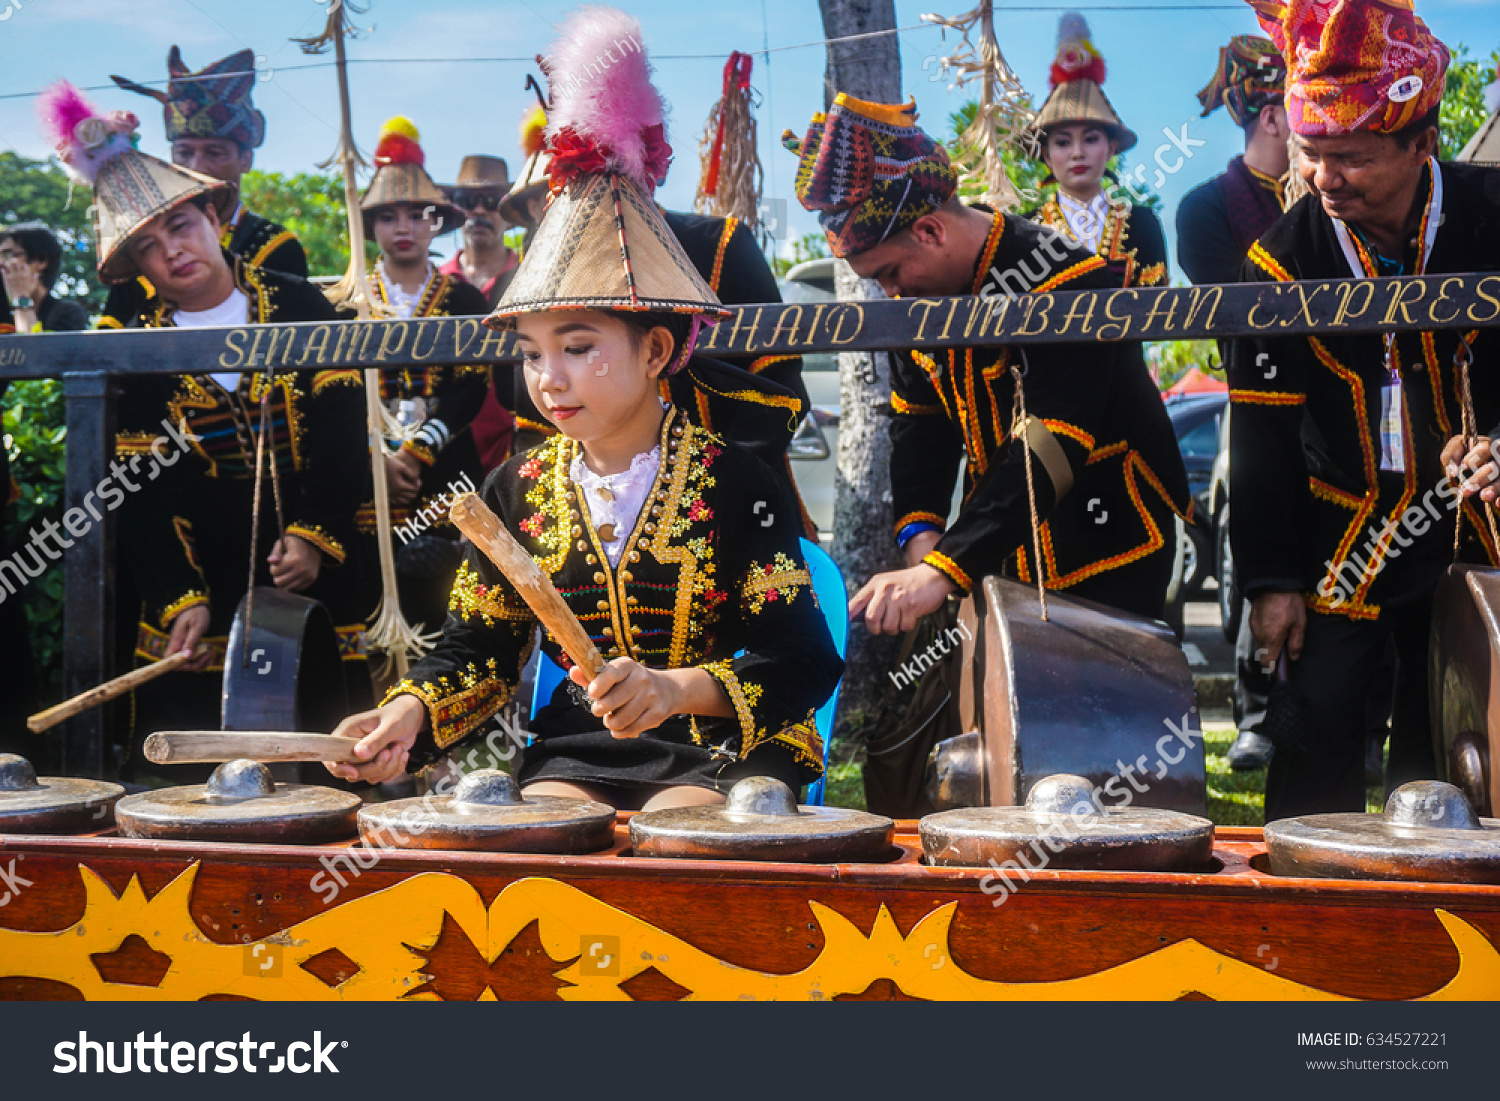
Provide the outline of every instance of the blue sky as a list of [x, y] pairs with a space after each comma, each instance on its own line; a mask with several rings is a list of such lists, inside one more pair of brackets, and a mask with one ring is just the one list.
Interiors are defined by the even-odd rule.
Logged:
[[[268, 118], [268, 138], [257, 154], [258, 167], [288, 172], [309, 170], [333, 150], [339, 113], [332, 68], [294, 69], [313, 61], [287, 39], [317, 33], [327, 14], [323, 0], [0, 0], [0, 147], [38, 158], [50, 152], [35, 123], [33, 100], [24, 96], [63, 76], [81, 86], [107, 84], [111, 72], [142, 80], [164, 79], [166, 51], [176, 43], [193, 69], [247, 46], [263, 59], [255, 99]], [[500, 154], [518, 170], [517, 122], [531, 95], [522, 90], [532, 55], [546, 49], [569, 6], [535, 0], [369, 0], [369, 11], [355, 20], [373, 31], [350, 46], [354, 125], [358, 142], [368, 154], [382, 121], [397, 112], [410, 116], [421, 130], [429, 168], [440, 182], [451, 179], [465, 153]], [[720, 91], [723, 62], [731, 51], [776, 51], [756, 59], [752, 82], [764, 97], [756, 116], [768, 198], [789, 199], [795, 160], [777, 142], [784, 127], [803, 133], [811, 113], [822, 108], [823, 46], [782, 49], [824, 38], [815, 0], [759, 0], [734, 5], [674, 0], [639, 0], [623, 5], [641, 20], [648, 52], [656, 59], [658, 85], [670, 106], [669, 133], [678, 158], [659, 199], [670, 208], [690, 209], [698, 174], [697, 144], [709, 110]], [[1234, 34], [1257, 32], [1250, 9], [1218, 1], [1210, 6], [1178, 11], [1086, 10], [1095, 42], [1110, 64], [1106, 91], [1127, 124], [1142, 136], [1136, 155], [1149, 159], [1166, 127], [1207, 143], [1161, 186], [1170, 244], [1175, 203], [1188, 189], [1220, 171], [1242, 141], [1223, 111], [1200, 121], [1195, 93], [1211, 77], [1218, 47]], [[899, 35], [904, 94], [915, 95], [924, 127], [947, 136], [947, 115], [969, 97], [943, 80], [935, 60], [953, 49], [957, 35], [924, 25]], [[1026, 10], [1000, 0], [996, 18], [1001, 50], [1038, 103], [1044, 96], [1060, 9]], [[1418, 0], [1418, 12], [1449, 46], [1464, 42], [1475, 56], [1500, 46], [1500, 5], [1491, 0]], [[112, 88], [90, 94], [100, 107], [133, 109], [142, 118], [143, 149], [164, 154], [160, 111], [153, 102]], [[897, 26], [913, 26], [941, 0], [897, 1]], [[790, 237], [816, 230], [816, 221], [789, 200]], [[949, 17], [968, 7], [970, 0], [950, 0]], [[396, 63], [397, 58], [441, 59], [439, 63]], [[458, 58], [513, 58], [519, 60], [463, 62]]]

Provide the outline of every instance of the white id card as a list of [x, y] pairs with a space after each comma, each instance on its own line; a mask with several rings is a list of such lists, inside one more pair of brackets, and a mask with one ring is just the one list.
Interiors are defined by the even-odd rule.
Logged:
[[1383, 386], [1381, 392], [1381, 415], [1379, 428], [1380, 440], [1380, 470], [1405, 472], [1406, 468], [1404, 449], [1404, 418], [1403, 414], [1404, 396], [1399, 376], [1392, 372]]

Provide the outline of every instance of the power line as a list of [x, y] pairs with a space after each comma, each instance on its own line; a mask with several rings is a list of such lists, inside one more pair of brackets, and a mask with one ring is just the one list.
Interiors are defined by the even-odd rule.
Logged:
[[[1243, 11], [1240, 4], [1215, 5], [1167, 4], [1113, 5], [1067, 5], [1005, 6], [1004, 12], [1097, 11]], [[512, 63], [535, 64], [535, 55], [518, 56], [472, 57], [347, 58], [348, 65], [393, 64], [411, 64]], [[933, 24], [921, 23], [914, 25], [773, 47], [765, 46], [754, 54], [769, 58], [770, 54], [896, 34], [931, 28]], [[176, 82], [220, 80], [259, 75], [263, 70], [255, 70], [176, 78]], [[653, 54], [653, 60], [722, 60], [725, 55], [721, 53], [675, 54]], [[337, 64], [333, 59], [296, 65], [267, 66], [269, 70], [286, 72], [327, 68]], [[38, 97], [41, 91], [0, 94], [0, 101]], [[112, 83], [81, 87], [82, 91], [114, 91], [117, 86]], [[170, 79], [135, 82], [145, 86], [167, 85]]]

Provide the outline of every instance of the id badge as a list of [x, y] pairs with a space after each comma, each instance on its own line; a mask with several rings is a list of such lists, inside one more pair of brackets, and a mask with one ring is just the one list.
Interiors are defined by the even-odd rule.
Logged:
[[1406, 468], [1404, 449], [1404, 396], [1400, 378], [1393, 373], [1382, 387], [1381, 394], [1380, 440], [1381, 446], [1380, 470], [1404, 472]]

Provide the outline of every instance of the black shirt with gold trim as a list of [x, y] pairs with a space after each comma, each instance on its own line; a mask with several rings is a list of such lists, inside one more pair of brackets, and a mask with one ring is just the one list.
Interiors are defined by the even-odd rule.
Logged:
[[[580, 445], [559, 435], [501, 465], [484, 485], [482, 497], [548, 576], [605, 657], [625, 655], [654, 668], [702, 667], [717, 680], [734, 706], [734, 719], [672, 719], [645, 737], [707, 766], [718, 755], [755, 767], [761, 761], [775, 775], [791, 762], [804, 782], [822, 772], [822, 743], [812, 715], [834, 689], [842, 670], [799, 547], [796, 516], [756, 508], [773, 486], [772, 473], [747, 450], [697, 427], [671, 407], [661, 424], [661, 466], [617, 567], [610, 567], [601, 539], [568, 473]], [[529, 653], [536, 620], [514, 589], [484, 556], [471, 549], [455, 586], [441, 641], [390, 694], [412, 693], [426, 703], [432, 722], [413, 749], [412, 764], [418, 768], [478, 735], [483, 724], [511, 697]], [[541, 716], [531, 725], [542, 742], [563, 732]], [[566, 667], [569, 660], [545, 631], [542, 650]], [[577, 707], [574, 722], [598, 723]], [[650, 745], [628, 748], [633, 760]]]
[[[137, 656], [162, 658], [173, 620], [188, 607], [208, 605], [211, 617], [205, 640], [213, 651], [212, 668], [221, 668], [227, 632], [247, 583], [250, 562], [255, 446], [267, 382], [264, 374], [241, 374], [232, 390], [206, 374], [136, 376], [123, 381], [118, 409], [115, 459], [129, 481], [121, 508], [120, 551], [143, 600]], [[323, 553], [318, 579], [305, 595], [324, 602], [332, 613], [345, 659], [364, 661], [364, 620], [374, 603], [360, 594], [356, 572], [345, 566], [354, 537], [354, 510], [368, 493], [367, 436], [361, 375], [355, 370], [277, 371], [270, 380], [267, 412], [287, 534], [300, 536]], [[304, 280], [255, 268], [227, 254], [237, 286], [248, 298], [250, 323], [334, 320], [335, 312], [318, 289]], [[276, 505], [268, 467], [261, 498], [261, 528], [256, 555], [257, 584], [272, 584], [265, 559], [278, 535]], [[174, 309], [153, 296], [136, 322], [146, 328], [173, 326]], [[166, 424], [179, 428], [186, 450], [167, 435]]]
[[[1386, 377], [1384, 338], [1379, 334], [1244, 338], [1233, 341], [1229, 368], [1231, 415], [1231, 532], [1236, 570], [1246, 596], [1275, 591], [1302, 592], [1312, 610], [1366, 621], [1378, 617], [1384, 601], [1429, 586], [1451, 559], [1457, 520], [1439, 457], [1443, 445], [1461, 431], [1461, 406], [1456, 359], [1465, 340], [1474, 357], [1469, 372], [1479, 430], [1494, 436], [1500, 423], [1500, 329], [1477, 328], [1434, 331], [1401, 330], [1395, 334], [1392, 361], [1400, 376], [1404, 398], [1404, 470], [1380, 470], [1382, 390]], [[1500, 169], [1443, 162], [1441, 220], [1426, 267], [1427, 275], [1500, 271]], [[1332, 220], [1316, 196], [1303, 197], [1251, 249], [1241, 276], [1246, 281], [1332, 280], [1353, 278]], [[1463, 558], [1494, 563], [1498, 557], [1476, 497], [1463, 506]], [[1492, 318], [1499, 309], [1493, 289], [1471, 308]], [[1419, 201], [1430, 197], [1430, 174], [1424, 171]], [[1348, 299], [1352, 311], [1366, 295], [1357, 290]], [[1416, 249], [1409, 246], [1407, 274]], [[1378, 298], [1368, 308], [1385, 308]], [[1413, 311], [1426, 316], [1426, 303]]]
[[[438, 498], [466, 477], [471, 485], [479, 486], [486, 474], [470, 429], [490, 383], [490, 368], [484, 365], [448, 364], [414, 368], [381, 369], [382, 402], [388, 407], [403, 399], [421, 399], [425, 418], [413, 437], [403, 443], [401, 449], [415, 456], [424, 466], [418, 498], [410, 507], [392, 510], [392, 523], [401, 524], [423, 511], [435, 526], [449, 526], [444, 501]], [[412, 317], [484, 316], [489, 312], [482, 292], [460, 277], [434, 270], [418, 301]], [[361, 534], [375, 533], [373, 497], [362, 505], [358, 520]], [[369, 277], [371, 290], [378, 304], [389, 304], [386, 291], [378, 267]]]
[[[1150, 378], [1137, 342], [1096, 342], [1084, 344], [1037, 344], [1027, 347], [969, 347], [929, 355], [915, 351], [894, 355], [891, 477], [897, 532], [917, 521], [947, 529], [925, 560], [967, 591], [984, 575], [1005, 573], [1033, 582], [1036, 568], [1023, 450], [1018, 444], [1013, 366], [1021, 367], [1036, 496], [1047, 587], [1152, 617], [1160, 616], [1175, 549], [1173, 513], [1186, 518], [1192, 509], [1185, 471], [1162, 399]], [[1110, 288], [1119, 285], [1099, 257], [1071, 248], [1063, 260], [1052, 259], [1059, 247], [1046, 229], [1017, 215], [995, 216], [974, 275], [973, 294], [989, 294], [995, 310], [1006, 306], [1005, 292], [993, 293], [999, 279], [1010, 289], [1021, 272], [1025, 291], [1036, 293]], [[948, 524], [950, 502], [961, 461], [965, 461], [963, 500], [956, 518]]]
[[[1096, 253], [1103, 261], [1122, 287], [1151, 287], [1168, 285], [1167, 249], [1162, 224], [1150, 208], [1118, 199], [1110, 202]], [[1054, 229], [1077, 241], [1057, 198], [1054, 194], [1038, 208], [1027, 215], [1031, 220]]]

